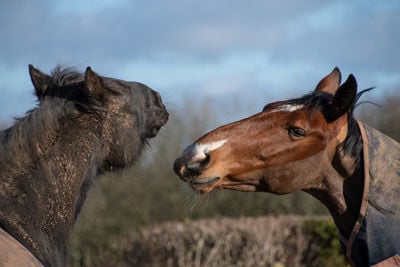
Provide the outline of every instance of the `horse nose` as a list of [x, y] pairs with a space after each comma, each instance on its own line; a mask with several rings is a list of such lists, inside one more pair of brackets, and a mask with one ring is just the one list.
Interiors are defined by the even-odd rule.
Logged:
[[160, 128], [165, 125], [168, 121], [169, 117], [169, 115], [168, 111], [164, 108], [157, 113], [158, 120], [157, 124], [161, 127]]
[[195, 148], [193, 144], [185, 149], [181, 157], [177, 159], [174, 163], [174, 170], [176, 174], [182, 178], [188, 178], [193, 177], [200, 174], [202, 170], [206, 168], [210, 161], [210, 154], [205, 152], [199, 151], [198, 152]]
[[149, 138], [154, 138], [162, 127], [167, 123], [169, 116], [169, 115], [168, 111], [164, 108], [165, 109], [155, 111], [153, 115], [153, 117], [150, 117], [149, 124], [146, 134], [146, 137]]

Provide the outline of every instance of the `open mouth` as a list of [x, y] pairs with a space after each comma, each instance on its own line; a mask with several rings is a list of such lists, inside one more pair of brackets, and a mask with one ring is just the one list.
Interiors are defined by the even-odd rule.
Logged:
[[205, 194], [211, 192], [214, 188], [225, 189], [247, 192], [253, 192], [258, 190], [259, 181], [249, 180], [242, 180], [231, 177], [222, 181], [221, 177], [217, 177], [213, 178], [202, 177], [202, 179], [194, 180], [188, 183], [193, 189], [201, 194]]
[[220, 180], [222, 178], [218, 177], [214, 177], [216, 178], [211, 178], [203, 180], [195, 180], [189, 183], [195, 190], [203, 191], [201, 189], [208, 187], [214, 184]]

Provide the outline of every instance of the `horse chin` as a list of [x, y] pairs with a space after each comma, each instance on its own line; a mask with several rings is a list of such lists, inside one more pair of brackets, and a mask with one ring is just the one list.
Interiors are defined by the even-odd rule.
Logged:
[[256, 186], [248, 184], [239, 184], [231, 185], [227, 184], [229, 185], [223, 185], [222, 187], [225, 189], [233, 190], [237, 191], [248, 192], [253, 192], [258, 191]]
[[246, 192], [252, 192], [259, 191], [258, 187], [260, 183], [258, 176], [252, 176], [248, 175], [245, 177], [238, 177], [231, 175], [226, 175], [228, 176], [224, 177], [223, 182], [220, 183], [219, 188], [224, 189], [239, 191]]
[[231, 181], [227, 179], [219, 177], [198, 177], [190, 182], [189, 181], [190, 186], [198, 193], [203, 195], [208, 193], [216, 189], [225, 189], [246, 192], [251, 192], [258, 191], [255, 183], [243, 181]]
[[210, 192], [217, 187], [221, 180], [221, 178], [219, 177], [198, 177], [189, 183], [190, 186], [197, 192], [203, 195], [204, 194], [206, 194]]

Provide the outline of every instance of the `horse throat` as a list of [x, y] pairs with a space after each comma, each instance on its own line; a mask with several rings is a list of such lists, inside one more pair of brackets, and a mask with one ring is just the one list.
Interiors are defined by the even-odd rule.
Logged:
[[[317, 185], [304, 191], [312, 195], [324, 204], [328, 209], [334, 221], [342, 236], [348, 238], [353, 229], [353, 227], [359, 216], [364, 185], [362, 160], [356, 158], [352, 155], [345, 153], [339, 148], [332, 162], [326, 163], [322, 176], [321, 182]], [[362, 152], [361, 150], [358, 156], [362, 158]]]

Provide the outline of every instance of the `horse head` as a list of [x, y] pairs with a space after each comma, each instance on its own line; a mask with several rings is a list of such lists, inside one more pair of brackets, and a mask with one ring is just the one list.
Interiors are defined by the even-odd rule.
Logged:
[[99, 131], [103, 132], [102, 136], [105, 140], [104, 153], [108, 155], [103, 162], [103, 169], [121, 168], [132, 164], [140, 152], [142, 146], [148, 138], [154, 138], [161, 127], [165, 125], [168, 119], [168, 113], [161, 99], [160, 94], [143, 84], [136, 82], [132, 82], [100, 76], [88, 67], [83, 75], [67, 69], [56, 68], [52, 76], [46, 75], [29, 64], [29, 70], [32, 82], [41, 105], [45, 102], [53, 101], [58, 98], [71, 103], [76, 107], [75, 114], [80, 118], [86, 117], [96, 121], [96, 125], [101, 124]]
[[[185, 149], [182, 155], [174, 162], [174, 169], [177, 175], [197, 191], [204, 194], [215, 189], [230, 189], [244, 191], [264, 191], [279, 194], [286, 194], [301, 190], [312, 190], [327, 187], [340, 187], [340, 181], [331, 180], [327, 181], [327, 177], [333, 173], [338, 174], [332, 163], [339, 152], [338, 148], [345, 140], [348, 135], [348, 116], [350, 116], [357, 97], [357, 85], [356, 80], [352, 74], [341, 86], [341, 73], [337, 67], [332, 72], [320, 81], [313, 92], [300, 98], [267, 104], [261, 112], [247, 118], [220, 127], [207, 133]], [[343, 169], [349, 172], [354, 171], [351, 165], [342, 160]], [[337, 199], [340, 209], [345, 209], [343, 201]]]

